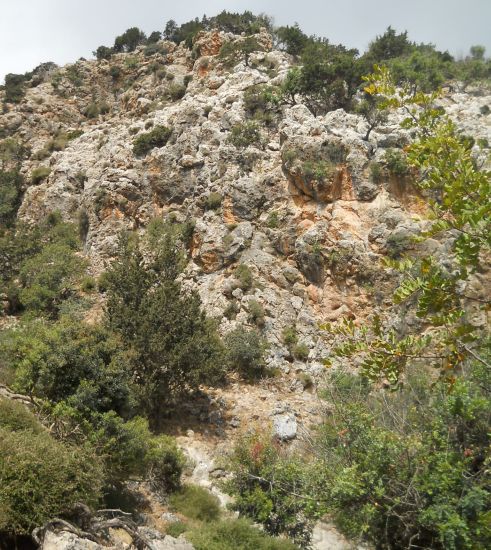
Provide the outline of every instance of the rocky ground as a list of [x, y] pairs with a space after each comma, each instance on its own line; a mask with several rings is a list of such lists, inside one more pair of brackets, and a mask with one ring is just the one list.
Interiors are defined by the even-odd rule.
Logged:
[[[213, 462], [244, 429], [270, 426], [283, 441], [299, 441], [320, 418], [323, 405], [315, 391], [326, 370], [322, 360], [329, 355], [329, 345], [318, 326], [348, 316], [361, 322], [378, 307], [388, 303], [393, 281], [380, 267], [380, 258], [411, 246], [411, 238], [424, 225], [425, 203], [407, 179], [383, 172], [375, 182], [370, 167], [381, 160], [389, 148], [405, 146], [412, 136], [398, 126], [403, 114], [395, 113], [365, 141], [367, 127], [363, 117], [338, 110], [315, 118], [303, 104], [280, 106], [270, 122], [261, 126], [259, 143], [237, 148], [229, 140], [233, 127], [247, 120], [243, 94], [255, 84], [279, 85], [293, 62], [288, 54], [272, 50], [269, 36], [263, 32], [257, 37], [267, 51], [252, 55], [249, 67], [242, 62], [229, 71], [216, 56], [224, 41], [239, 38], [215, 32], [201, 34], [193, 51], [162, 41], [162, 52], [146, 58], [142, 48], [131, 54], [116, 54], [111, 61], [83, 61], [61, 68], [46, 66], [35, 74], [37, 85], [28, 89], [24, 100], [0, 114], [3, 137], [19, 140], [32, 151], [21, 167], [27, 183], [19, 217], [35, 222], [51, 211], [59, 210], [65, 219], [76, 221], [82, 210], [89, 217], [84, 252], [90, 260], [93, 274], [99, 274], [111, 258], [119, 232], [125, 228], [142, 231], [152, 218], [173, 216], [174, 220], [195, 220], [190, 262], [182, 278], [184, 286], [198, 290], [208, 314], [219, 319], [223, 335], [238, 325], [249, 325], [251, 303], [260, 303], [266, 315], [261, 329], [269, 344], [268, 366], [277, 376], [254, 386], [236, 380], [226, 389], [211, 391], [207, 402], [191, 411], [195, 425], [181, 426], [180, 442], [197, 464], [193, 476], [200, 484], [213, 485]], [[491, 116], [482, 114], [480, 108], [491, 103], [491, 96], [476, 90], [472, 93], [449, 92], [442, 102], [465, 133], [491, 141]], [[169, 143], [141, 158], [134, 155], [133, 140], [160, 124], [173, 129]], [[294, 359], [283, 341], [283, 330], [292, 326], [308, 351], [301, 359]], [[345, 544], [329, 526], [316, 531], [316, 548], [343, 548]], [[329, 174], [309, 174], [303, 161], [329, 158], [334, 168]], [[234, 270], [245, 263], [253, 274], [251, 289], [242, 289]], [[445, 244], [432, 239], [426, 245], [426, 252], [445, 253]], [[32, 180], [33, 171], [40, 166], [50, 167], [49, 176], [39, 181]], [[154, 548], [188, 548], [185, 543], [165, 539]], [[45, 543], [44, 548], [75, 548], [66, 533], [67, 542]], [[218, 207], [207, 208], [212, 193], [220, 196]], [[93, 118], [85, 116], [94, 104], [99, 111]], [[233, 303], [234, 316], [223, 315]]]

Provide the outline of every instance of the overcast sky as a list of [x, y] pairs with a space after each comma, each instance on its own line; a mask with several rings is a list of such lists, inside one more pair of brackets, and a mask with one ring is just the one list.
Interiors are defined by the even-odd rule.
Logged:
[[328, 37], [331, 42], [344, 44], [363, 51], [371, 40], [390, 24], [399, 31], [408, 30], [410, 38], [418, 42], [433, 42], [440, 50], [448, 49], [454, 55], [465, 55], [472, 44], [483, 44], [491, 54], [491, 0], [243, 0], [32, 0], [0, 0], [0, 82], [8, 72], [23, 73], [46, 61], [53, 61], [59, 64], [76, 61], [80, 57], [90, 58], [92, 51], [102, 44], [112, 45], [115, 36], [136, 25], [148, 33], [154, 30], [162, 30], [167, 20], [174, 19], [179, 23], [204, 15], [214, 15], [222, 10], [264, 12], [273, 16], [277, 25], [299, 23], [304, 32]]

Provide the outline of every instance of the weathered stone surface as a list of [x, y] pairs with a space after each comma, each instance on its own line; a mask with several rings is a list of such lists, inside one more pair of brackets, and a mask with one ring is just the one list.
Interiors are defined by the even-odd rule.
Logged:
[[273, 423], [273, 432], [275, 436], [279, 439], [283, 441], [287, 441], [295, 438], [297, 434], [297, 422], [294, 414], [290, 413], [282, 413], [274, 416]]

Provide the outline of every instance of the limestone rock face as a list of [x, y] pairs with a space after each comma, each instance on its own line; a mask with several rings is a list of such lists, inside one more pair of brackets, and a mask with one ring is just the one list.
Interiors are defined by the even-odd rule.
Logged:
[[[80, 537], [73, 533], [65, 531], [56, 532], [52, 531], [48, 531], [45, 535], [41, 550], [134, 550], [138, 547], [132, 543], [132, 539], [125, 531], [118, 529], [109, 529], [109, 544], [106, 543], [102, 544]], [[181, 537], [177, 539], [167, 535], [163, 535], [149, 528], [141, 528], [138, 533], [144, 537], [147, 542], [147, 547], [153, 550], [193, 550], [194, 546]]]
[[[279, 106], [269, 123], [259, 124], [259, 138], [240, 148], [230, 142], [231, 129], [250, 121], [251, 115], [245, 108], [245, 95], [256, 85], [277, 86], [283, 82], [293, 60], [286, 53], [272, 50], [271, 38], [264, 29], [255, 36], [264, 51], [252, 54], [247, 67], [243, 61], [228, 70], [217, 57], [223, 43], [245, 38], [217, 31], [198, 33], [193, 51], [166, 41], [160, 42], [161, 52], [147, 57], [141, 47], [131, 54], [115, 54], [110, 61], [83, 61], [60, 68], [50, 65], [40, 69], [22, 102], [0, 114], [1, 134], [19, 141], [31, 151], [20, 167], [27, 183], [19, 215], [25, 222], [35, 222], [57, 209], [66, 220], [76, 221], [82, 210], [90, 220], [84, 251], [96, 276], [112, 258], [121, 229], [143, 231], [152, 217], [192, 220], [195, 227], [189, 250], [190, 261], [182, 277], [184, 288], [198, 291], [208, 313], [219, 319], [222, 334], [242, 325], [250, 325], [248, 310], [251, 299], [261, 304], [266, 315], [261, 330], [270, 344], [268, 366], [291, 372], [291, 356], [283, 341], [284, 328], [293, 327], [310, 353], [294, 367], [316, 376], [329, 349], [320, 335], [319, 324], [346, 316], [362, 320], [389, 295], [392, 283], [380, 267], [381, 256], [397, 257], [411, 246], [411, 238], [421, 230], [424, 211], [416, 191], [406, 180], [388, 175], [383, 169], [376, 179], [372, 173], [374, 164], [382, 165], [387, 148], [406, 146], [412, 135], [399, 127], [404, 113], [391, 113], [386, 124], [373, 130], [368, 141], [363, 141], [367, 128], [363, 117], [339, 109], [316, 118], [303, 104]], [[490, 95], [451, 93], [441, 102], [466, 133], [491, 142], [491, 117], [481, 114], [482, 107], [491, 103]], [[166, 146], [152, 148], [145, 156], [134, 156], [133, 141], [160, 125], [173, 129]], [[238, 287], [234, 272], [239, 263], [248, 264], [253, 274], [253, 286], [245, 291]], [[31, 172], [40, 165], [50, 167], [50, 175], [35, 185], [31, 183]], [[209, 208], [209, 196], [221, 198], [213, 208]], [[53, 140], [64, 136], [62, 146], [53, 147]], [[236, 314], [228, 317], [223, 313], [232, 306]], [[438, 252], [442, 245], [435, 240], [431, 246]]]

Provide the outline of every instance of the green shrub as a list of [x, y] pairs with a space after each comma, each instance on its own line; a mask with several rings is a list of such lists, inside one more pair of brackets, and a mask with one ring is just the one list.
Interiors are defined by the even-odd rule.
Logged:
[[136, 156], [144, 156], [151, 150], [156, 147], [161, 147], [165, 146], [171, 135], [172, 129], [162, 126], [157, 126], [150, 131], [150, 132], [139, 135], [133, 142], [133, 151]]
[[106, 307], [108, 324], [121, 338], [123, 343], [132, 353], [132, 364], [140, 406], [150, 417], [152, 421], [157, 421], [164, 403], [168, 403], [177, 397], [193, 391], [202, 383], [211, 384], [222, 381], [224, 374], [223, 345], [216, 329], [216, 323], [205, 317], [198, 294], [182, 291], [176, 279], [185, 264], [185, 247], [192, 225], [160, 222], [149, 225], [146, 238], [141, 242], [134, 236], [122, 235], [116, 258], [106, 275], [107, 297]]
[[490, 107], [487, 104], [480, 107], [480, 113], [484, 116], [488, 115], [491, 111]]
[[28, 534], [36, 527], [55, 517], [62, 517], [69, 512], [76, 503], [82, 502], [90, 506], [96, 506], [101, 496], [101, 486], [104, 479], [100, 461], [90, 450], [80, 447], [71, 447], [55, 440], [45, 430], [36, 432], [31, 430], [16, 431], [0, 428], [0, 531], [12, 534]]
[[135, 50], [138, 45], [145, 43], [146, 39], [145, 33], [137, 27], [133, 27], [126, 30], [123, 34], [116, 37], [113, 48], [114, 52], [131, 52]]
[[23, 431], [29, 431], [35, 434], [46, 433], [45, 429], [39, 421], [29, 409], [22, 403], [12, 400], [0, 397], [0, 429], [12, 432]]
[[79, 87], [83, 85], [83, 80], [82, 76], [80, 72], [80, 68], [75, 64], [67, 67], [65, 73], [67, 78], [75, 87]]
[[[321, 503], [310, 499], [311, 484], [315, 484], [314, 471], [311, 464], [302, 461], [290, 454], [288, 450], [278, 445], [268, 436], [251, 433], [237, 441], [230, 459], [230, 469], [233, 475], [226, 486], [229, 493], [234, 496], [233, 509], [262, 525], [265, 531], [271, 535], [285, 534], [302, 548], [309, 548], [314, 520], [322, 515]], [[299, 498], [299, 494], [307, 498]]]
[[162, 53], [162, 51], [163, 47], [160, 45], [156, 43], [149, 43], [144, 49], [144, 53], [145, 57], [149, 57], [156, 54]]
[[235, 299], [231, 301], [230, 301], [225, 309], [223, 313], [223, 316], [230, 320], [234, 320], [239, 312], [240, 312], [240, 305]]
[[227, 141], [238, 148], [244, 148], [253, 145], [258, 146], [262, 146], [262, 138], [260, 128], [257, 122], [250, 121], [243, 123], [239, 123], [233, 126]]
[[23, 182], [23, 178], [18, 171], [19, 170], [7, 171], [0, 170], [0, 228], [3, 226], [9, 226], [13, 224], [15, 220], [17, 212], [21, 202], [21, 190]]
[[20, 291], [19, 295], [21, 303], [24, 307], [40, 314], [44, 313], [50, 316], [56, 316], [61, 303], [73, 293], [78, 281], [85, 270], [86, 261], [75, 254], [75, 248], [61, 239], [44, 245], [38, 253], [25, 260], [20, 267], [19, 272]]
[[213, 521], [218, 519], [220, 515], [220, 504], [218, 498], [210, 493], [207, 489], [194, 485], [185, 485], [180, 491], [171, 495], [169, 501], [171, 508], [190, 519], [198, 520], [208, 522]]
[[396, 149], [388, 149], [385, 154], [385, 159], [384, 159], [387, 170], [392, 174], [399, 177], [403, 177], [409, 174], [409, 165], [406, 158], [405, 154], [401, 151]]
[[330, 179], [334, 174], [336, 170], [335, 166], [332, 162], [324, 160], [308, 160], [302, 163], [302, 171], [305, 176], [310, 179], [321, 180]]
[[301, 343], [294, 345], [292, 352], [294, 357], [299, 360], [301, 361], [305, 361], [308, 359], [309, 353], [309, 347], [305, 344]]
[[491, 541], [489, 526], [490, 493], [485, 470], [488, 459], [485, 450], [489, 444], [488, 424], [491, 413], [491, 378], [486, 367], [477, 364], [468, 368], [466, 375], [458, 378], [450, 386], [443, 380], [435, 385], [426, 371], [413, 370], [399, 392], [361, 391], [358, 383], [348, 385], [344, 382], [339, 392], [336, 374], [330, 379], [328, 399], [337, 404], [332, 415], [326, 418], [321, 439], [326, 470], [325, 500], [339, 525], [352, 536], [363, 535], [382, 548], [405, 548], [412, 544], [427, 548], [464, 549], [488, 547]]
[[120, 66], [114, 65], [110, 67], [109, 73], [114, 82], [115, 81], [119, 79], [122, 73]]
[[280, 223], [279, 216], [278, 212], [274, 211], [269, 214], [266, 222], [268, 227], [272, 229], [278, 228]]
[[114, 52], [112, 48], [107, 47], [101, 44], [93, 54], [97, 59], [98, 60], [109, 60], [112, 56]]
[[245, 264], [239, 264], [235, 271], [235, 277], [239, 282], [239, 287], [244, 291], [250, 290], [253, 285], [253, 275], [251, 269]]
[[146, 476], [149, 480], [154, 490], [166, 493], [178, 490], [181, 485], [181, 477], [183, 469], [185, 465], [185, 458], [183, 454], [179, 449], [175, 441], [172, 437], [164, 435], [155, 436], [151, 439], [146, 459], [147, 468], [147, 472]]
[[52, 213], [42, 222], [36, 226], [29, 226], [18, 223], [15, 232], [0, 233], [0, 256], [3, 260], [0, 264], [0, 292], [5, 292], [8, 296], [10, 311], [14, 313], [26, 307], [31, 308], [31, 312], [44, 313], [50, 316], [56, 316], [63, 301], [76, 298], [79, 278], [85, 265], [84, 260], [75, 254], [79, 246], [76, 225], [63, 223], [58, 213]]
[[52, 324], [36, 321], [28, 323], [5, 335], [5, 339], [0, 348], [1, 357], [15, 371], [15, 387], [20, 391], [57, 403], [65, 401], [74, 409], [84, 416], [97, 412], [117, 411], [120, 415], [126, 415], [132, 408], [129, 366], [120, 342], [100, 326], [93, 326], [68, 318]]
[[165, 530], [166, 534], [172, 537], [177, 538], [182, 534], [186, 532], [189, 528], [187, 524], [181, 521], [175, 521], [166, 526]]
[[185, 96], [186, 90], [186, 86], [181, 84], [173, 83], [168, 86], [168, 87], [166, 92], [168, 96], [172, 101], [176, 101], [180, 99]]
[[5, 96], [4, 101], [7, 103], [19, 103], [23, 98], [25, 94], [25, 75], [18, 74], [14, 74], [10, 73], [5, 76]]
[[369, 165], [369, 169], [370, 179], [373, 183], [378, 184], [382, 182], [383, 180], [384, 174], [382, 166], [379, 163], [375, 162], [371, 162]]
[[223, 200], [223, 196], [220, 193], [216, 192], [212, 192], [207, 196], [206, 200], [205, 205], [206, 210], [215, 210], [219, 209], [221, 205]]
[[265, 85], [254, 85], [246, 90], [244, 94], [244, 108], [248, 117], [252, 118], [256, 120], [267, 124], [272, 123], [278, 113], [278, 109], [280, 101], [280, 94], [278, 89], [274, 87]]
[[243, 327], [238, 327], [225, 336], [225, 342], [229, 367], [232, 370], [237, 370], [246, 377], [252, 379], [260, 377], [264, 373], [265, 365], [264, 357], [267, 346], [265, 341], [256, 330], [248, 330]]
[[85, 276], [84, 278], [83, 276], [81, 283], [81, 287], [82, 291], [88, 293], [93, 292], [96, 288], [96, 282], [94, 278], [90, 276]]
[[263, 307], [260, 303], [255, 300], [250, 300], [248, 304], [248, 322], [256, 325], [260, 327], [264, 326], [265, 322], [265, 312]]
[[215, 522], [211, 522], [194, 529], [185, 536], [190, 540], [196, 550], [295, 550], [296, 546], [291, 542], [285, 539], [279, 539], [268, 536], [253, 526], [246, 519], [232, 519]]
[[90, 119], [96, 118], [100, 115], [106, 114], [110, 111], [110, 107], [108, 103], [104, 101], [94, 101], [87, 105], [87, 106], [83, 111], [84, 116]]
[[31, 182], [35, 185], [39, 183], [43, 180], [48, 177], [51, 172], [51, 169], [47, 166], [40, 166], [32, 170], [31, 177]]
[[262, 51], [264, 50], [263, 46], [259, 43], [255, 37], [249, 36], [233, 42], [231, 41], [225, 42], [221, 48], [219, 54], [219, 58], [227, 67], [232, 67], [242, 60], [247, 67], [249, 64], [251, 54], [257, 51]]
[[298, 335], [296, 330], [294, 326], [290, 326], [284, 328], [282, 332], [282, 338], [283, 342], [289, 351], [292, 352], [293, 348], [297, 345], [298, 341]]

